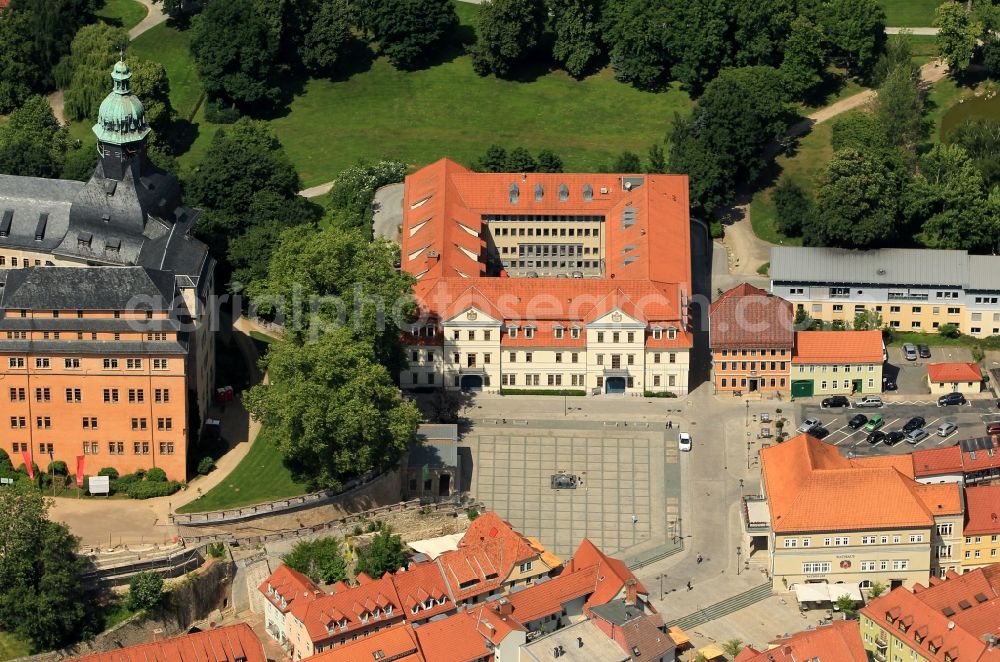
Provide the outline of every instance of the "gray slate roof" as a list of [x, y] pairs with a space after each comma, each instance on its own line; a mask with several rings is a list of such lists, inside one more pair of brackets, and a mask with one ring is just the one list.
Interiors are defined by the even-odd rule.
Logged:
[[969, 257], [969, 280], [968, 289], [973, 290], [991, 291], [995, 292], [1000, 290], [1000, 256], [984, 256], [974, 255]]
[[0, 339], [0, 352], [13, 353], [26, 353], [58, 355], [64, 354], [79, 355], [100, 355], [119, 356], [128, 354], [182, 356], [187, 355], [187, 343], [175, 341], [150, 342], [80, 341], [44, 340], [40, 341]]
[[[879, 285], [915, 285], [953, 287], [968, 287], [970, 280], [970, 258], [965, 250], [898, 249], [884, 249], [863, 251], [828, 248], [789, 247], [772, 247], [770, 269], [772, 280], [776, 282], [829, 283], [841, 283]], [[1000, 257], [989, 257], [996, 265], [992, 269], [1000, 269]]]
[[0, 294], [0, 309], [69, 310], [172, 310], [175, 295], [174, 277], [172, 273], [137, 267], [45, 267], [38, 268], [14, 269], [7, 271]]
[[[0, 237], [0, 247], [21, 247], [37, 251], [50, 251], [62, 241], [68, 229], [72, 201], [84, 185], [80, 182], [29, 177], [19, 177], [0, 174], [0, 228], [9, 220], [10, 224], [8, 237]], [[49, 214], [42, 240], [36, 240], [40, 214]]]

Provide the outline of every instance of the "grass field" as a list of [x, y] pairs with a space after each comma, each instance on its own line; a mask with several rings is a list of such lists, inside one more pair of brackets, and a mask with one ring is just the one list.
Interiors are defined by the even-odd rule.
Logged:
[[931, 27], [933, 23], [935, 10], [941, 4], [942, 0], [880, 0], [886, 14], [886, 25], [892, 27]]
[[[457, 55], [425, 70], [410, 72], [397, 71], [383, 57], [370, 63], [370, 67], [341, 80], [314, 79], [305, 82], [284, 113], [270, 121], [307, 187], [333, 179], [340, 170], [363, 158], [393, 157], [418, 166], [448, 156], [467, 163], [482, 154], [491, 143], [528, 146], [534, 151], [550, 148], [562, 157], [568, 171], [597, 169], [623, 150], [632, 150], [644, 157], [651, 143], [662, 141], [676, 112], [686, 112], [691, 103], [687, 94], [675, 89], [660, 93], [643, 92], [616, 81], [608, 69], [578, 82], [560, 71], [539, 73], [519, 82], [477, 77], [467, 56]], [[187, 33], [161, 24], [138, 38], [131, 48], [136, 54], [163, 62], [171, 83], [171, 101], [183, 119], [196, 107], [200, 91], [188, 47]], [[219, 126], [206, 123], [200, 111], [193, 120], [198, 135], [180, 161], [184, 167], [192, 167], [204, 154]], [[466, 38], [480, 9], [473, 4], [457, 3]]]
[[134, 0], [106, 0], [104, 7], [96, 12], [96, 16], [106, 23], [129, 30], [143, 20], [148, 12], [145, 6]]
[[14, 659], [28, 655], [31, 651], [30, 643], [22, 640], [15, 635], [0, 631], [0, 662]]
[[264, 428], [243, 460], [221, 483], [198, 499], [178, 509], [178, 513], [189, 513], [209, 511], [236, 507], [304, 494], [308, 491], [306, 485], [293, 480], [290, 472], [283, 464], [282, 457], [275, 444], [269, 436], [268, 430]]
[[[815, 194], [817, 179], [832, 155], [831, 138], [831, 122], [826, 122], [815, 126], [811, 132], [800, 139], [797, 147], [794, 152], [781, 155], [775, 161], [780, 173], [775, 179], [775, 184], [783, 177], [787, 177], [811, 194]], [[776, 211], [771, 199], [772, 186], [755, 192], [751, 202], [750, 211], [752, 228], [757, 236], [771, 243], [796, 246], [801, 244], [801, 237], [785, 237], [776, 229]]]

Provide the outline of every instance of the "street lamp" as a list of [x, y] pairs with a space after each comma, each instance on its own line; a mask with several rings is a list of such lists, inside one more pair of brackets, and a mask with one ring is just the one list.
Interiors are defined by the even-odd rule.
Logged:
[[741, 574], [740, 573], [741, 565], [741, 559], [742, 551], [741, 546], [738, 546], [736, 551], [738, 563], [737, 566], [737, 575]]
[[744, 484], [744, 479], [740, 478], [742, 479], [739, 479], [739, 486], [741, 494], [742, 494], [742, 492]]
[[672, 539], [673, 544], [677, 544], [677, 537], [676, 530], [675, 526], [677, 522], [672, 520], [669, 523]]
[[746, 399], [746, 427], [749, 427], [750, 419], [750, 411], [749, 413], [750, 405], [750, 401]]

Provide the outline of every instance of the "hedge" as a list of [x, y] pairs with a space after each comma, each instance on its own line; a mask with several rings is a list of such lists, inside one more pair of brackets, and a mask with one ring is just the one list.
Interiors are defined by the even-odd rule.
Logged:
[[159, 482], [143, 481], [134, 483], [128, 486], [126, 492], [129, 497], [135, 499], [144, 499], [171, 495], [179, 490], [182, 485], [176, 481]]
[[536, 395], [559, 396], [586, 396], [586, 390], [570, 389], [557, 389], [553, 390], [539, 389], [506, 389], [501, 389], [501, 395]]

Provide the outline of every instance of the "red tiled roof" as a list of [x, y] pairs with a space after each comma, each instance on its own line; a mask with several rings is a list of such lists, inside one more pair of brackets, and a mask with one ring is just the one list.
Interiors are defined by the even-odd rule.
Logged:
[[981, 382], [983, 378], [979, 365], [975, 363], [951, 362], [949, 363], [932, 363], [927, 366], [928, 377], [931, 382], [938, 383], [950, 383]]
[[606, 604], [616, 597], [624, 590], [627, 580], [637, 580], [637, 593], [648, 598], [648, 592], [645, 588], [635, 577], [623, 561], [607, 556], [592, 543], [588, 538], [584, 538], [571, 559], [567, 564], [563, 572], [572, 573], [588, 567], [597, 567], [599, 570], [596, 588], [585, 604], [586, 609], [598, 605]]
[[949, 446], [947, 447], [915, 451], [912, 455], [913, 473], [917, 477], [950, 473], [962, 473], [962, 453], [959, 446]]
[[[921, 485], [891, 466], [868, 466], [863, 462], [853, 462], [841, 456], [837, 448], [806, 435], [799, 435], [784, 443], [762, 450], [760, 454], [773, 530], [777, 532], [851, 530], [855, 529], [896, 528], [907, 526], [931, 527], [934, 513], [953, 511], [961, 506], [958, 485]], [[858, 492], [868, 495], [863, 501], [856, 498]], [[893, 508], [884, 508], [885, 503], [893, 503]]]
[[[945, 581], [934, 582], [928, 587], [917, 584], [912, 592], [900, 587], [872, 601], [860, 611], [928, 659], [943, 662], [946, 653], [952, 658], [968, 662], [995, 662], [1000, 659], [1000, 646], [989, 647], [983, 637], [988, 634], [997, 634], [1000, 620], [1000, 564], [958, 575], [949, 571]], [[914, 625], [904, 632], [885, 620], [888, 613], [894, 618], [911, 617]], [[935, 653], [930, 652], [927, 642], [933, 642], [937, 648]], [[914, 637], [920, 632], [924, 643], [917, 643]]]
[[966, 487], [966, 519], [963, 531], [965, 535], [1000, 534], [1000, 484]]
[[310, 662], [373, 662], [377, 660], [390, 660], [394, 662], [426, 662], [420, 650], [415, 632], [409, 624], [401, 624], [370, 634], [370, 635], [323, 652], [309, 658]]
[[835, 364], [862, 363], [881, 363], [883, 355], [882, 334], [877, 330], [869, 331], [800, 331], [795, 334], [795, 347], [792, 363], [826, 363]]
[[419, 644], [427, 660], [434, 662], [473, 662], [489, 655], [492, 651], [487, 648], [485, 639], [480, 635], [475, 618], [468, 611], [462, 611], [448, 618], [427, 623], [417, 628], [416, 633]]
[[[296, 600], [309, 601], [324, 593], [306, 576], [282, 563], [258, 588], [266, 600], [272, 603], [282, 613], [289, 611]], [[282, 600], [286, 602], [282, 607]]]
[[587, 596], [595, 591], [598, 584], [599, 566], [595, 565], [569, 572], [566, 571], [554, 578], [509, 595], [507, 599], [513, 607], [513, 616], [524, 624], [549, 615], [561, 612], [562, 606], [569, 601]]
[[775, 647], [765, 651], [757, 651], [748, 647], [735, 658], [733, 662], [793, 662], [797, 660], [821, 659], [825, 662], [867, 662], [868, 658], [862, 642], [858, 621], [854, 620], [837, 620], [828, 625], [775, 640], [769, 643]]
[[[448, 593], [448, 587], [438, 563], [433, 562], [410, 564], [406, 570], [400, 570], [393, 574], [392, 579], [399, 599], [403, 607], [408, 620], [422, 620], [454, 609], [455, 605]], [[424, 608], [429, 600], [433, 601], [430, 609]], [[420, 605], [416, 614], [411, 610], [418, 604]]]
[[792, 348], [794, 343], [793, 313], [791, 303], [779, 297], [773, 296], [763, 290], [744, 283], [722, 294], [710, 307], [710, 327], [709, 344], [711, 349], [752, 348]]
[[[380, 579], [367, 581], [345, 591], [324, 595], [306, 603], [293, 604], [292, 612], [304, 625], [308, 634], [314, 643], [322, 641], [376, 625], [382, 625], [403, 619], [404, 615], [393, 583], [392, 574], [388, 573]], [[347, 628], [341, 629], [338, 624], [343, 620], [347, 620]], [[372, 615], [377, 608], [381, 615], [376, 620]], [[384, 613], [387, 607], [391, 607], [392, 611], [388, 616]], [[362, 624], [361, 617], [367, 614], [366, 622]], [[334, 626], [332, 633], [327, 629], [329, 624]]]
[[71, 659], [74, 662], [204, 662], [208, 660], [215, 662], [235, 662], [240, 659], [249, 662], [266, 662], [267, 658], [262, 645], [247, 623], [238, 624], [133, 646]]

